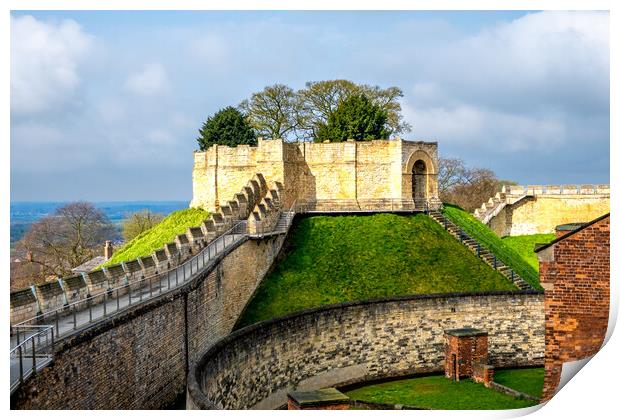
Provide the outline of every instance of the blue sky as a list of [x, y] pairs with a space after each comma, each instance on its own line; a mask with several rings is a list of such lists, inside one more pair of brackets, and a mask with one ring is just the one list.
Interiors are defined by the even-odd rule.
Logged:
[[470, 165], [491, 168], [499, 177], [532, 184], [609, 182], [609, 42], [608, 13], [602, 12], [98, 12], [13, 12], [11, 20], [11, 200], [190, 200], [192, 152], [196, 147], [195, 136], [203, 120], [223, 106], [234, 105], [269, 84], [284, 83], [298, 90], [307, 81], [346, 78], [356, 82], [403, 88], [403, 114], [414, 130], [400, 136], [409, 140], [438, 140], [441, 155], [462, 158]]

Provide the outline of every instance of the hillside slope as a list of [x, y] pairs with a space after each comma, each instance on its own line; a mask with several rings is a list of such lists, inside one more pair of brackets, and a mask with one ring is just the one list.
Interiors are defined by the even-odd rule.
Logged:
[[531, 265], [513, 248], [507, 243], [502, 241], [490, 228], [479, 221], [473, 216], [464, 210], [456, 206], [445, 204], [443, 211], [444, 215], [450, 220], [459, 226], [469, 235], [490, 251], [505, 264], [510, 267], [526, 281], [535, 288], [540, 289], [539, 277], [536, 269]]
[[321, 216], [305, 218], [295, 222], [290, 233], [290, 248], [287, 254], [270, 275], [264, 279], [252, 300], [242, 315], [238, 325], [242, 326], [305, 309], [323, 305], [356, 300], [403, 295], [435, 293], [504, 290], [516, 290], [514, 285], [481, 261], [427, 216], [423, 214], [404, 216], [389, 214], [380, 214], [369, 216]]
[[192, 227], [200, 225], [210, 215], [207, 211], [197, 208], [188, 208], [173, 212], [152, 228], [140, 234], [122, 247], [114, 252], [113, 257], [101, 266], [107, 266], [149, 255], [158, 249], [162, 248], [164, 244], [172, 242], [177, 235], [185, 233], [188, 227]]
[[529, 264], [538, 272], [539, 270], [539, 264], [537, 256], [533, 249], [537, 246], [535, 245], [549, 243], [555, 239], [555, 234], [535, 234], [531, 235], [511, 236], [502, 237], [502, 241], [516, 252]]

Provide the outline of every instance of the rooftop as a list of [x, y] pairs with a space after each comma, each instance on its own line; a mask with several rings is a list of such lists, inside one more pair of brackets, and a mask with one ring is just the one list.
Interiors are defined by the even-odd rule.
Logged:
[[457, 337], [475, 336], [479, 336], [488, 335], [488, 333], [484, 331], [478, 329], [470, 328], [459, 328], [461, 329], [456, 329], [444, 330], [445, 334], [446, 334]]
[[308, 391], [292, 391], [288, 393], [288, 397], [294, 401], [300, 406], [313, 406], [331, 404], [345, 402], [349, 402], [349, 397], [334, 388], [325, 388], [323, 389]]
[[105, 262], [106, 260], [104, 256], [97, 256], [89, 260], [82, 264], [77, 267], [73, 268], [71, 271], [75, 273], [87, 273], [92, 271], [97, 267]]

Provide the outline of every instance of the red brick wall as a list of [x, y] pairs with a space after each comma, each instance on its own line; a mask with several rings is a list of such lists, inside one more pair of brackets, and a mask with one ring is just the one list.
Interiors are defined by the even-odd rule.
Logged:
[[608, 215], [594, 223], [546, 248], [538, 253], [540, 265], [540, 280], [545, 290], [545, 377], [542, 401], [547, 401], [554, 395], [560, 380], [562, 364], [566, 362], [580, 360], [595, 354], [601, 347], [606, 333], [609, 311], [610, 294], [609, 290], [610, 274], [610, 244], [609, 240], [610, 220]]
[[453, 362], [453, 355], [456, 355], [456, 381], [463, 377], [472, 377], [474, 373], [474, 364], [487, 362], [488, 354], [488, 335], [459, 337], [453, 336], [445, 334], [445, 376], [453, 380], [454, 365]]

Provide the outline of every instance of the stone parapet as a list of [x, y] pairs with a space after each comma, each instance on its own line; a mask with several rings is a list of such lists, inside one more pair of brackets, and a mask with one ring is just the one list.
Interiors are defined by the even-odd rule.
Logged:
[[543, 295], [539, 292], [499, 292], [491, 293], [416, 296], [332, 305], [258, 323], [234, 332], [211, 347], [191, 366], [188, 381], [188, 407], [203, 409], [274, 409], [286, 404], [286, 394], [294, 389], [299, 391], [346, 385], [411, 374], [444, 371], [444, 330], [466, 326], [480, 328], [488, 333], [489, 363], [499, 367], [541, 365], [544, 352], [544, 332]]
[[556, 226], [564, 224], [590, 220], [608, 212], [610, 207], [610, 187], [606, 184], [595, 185], [587, 184], [580, 185], [550, 185], [504, 186], [500, 192], [476, 209], [473, 214], [478, 220], [487, 225], [499, 236], [506, 236], [525, 235], [543, 233], [554, 233]]

